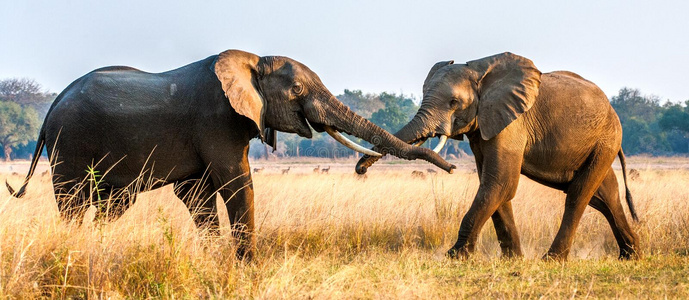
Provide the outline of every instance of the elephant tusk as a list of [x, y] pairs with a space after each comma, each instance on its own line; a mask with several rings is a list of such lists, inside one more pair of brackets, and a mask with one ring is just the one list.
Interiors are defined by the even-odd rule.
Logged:
[[433, 150], [434, 152], [438, 153], [441, 151], [445, 144], [447, 140], [447, 136], [446, 135], [442, 135], [440, 138], [439, 143]]
[[353, 142], [331, 127], [329, 126], [324, 126], [325, 131], [332, 137], [339, 142], [345, 146], [355, 151], [371, 156], [381, 157], [383, 155], [373, 150], [367, 149]]

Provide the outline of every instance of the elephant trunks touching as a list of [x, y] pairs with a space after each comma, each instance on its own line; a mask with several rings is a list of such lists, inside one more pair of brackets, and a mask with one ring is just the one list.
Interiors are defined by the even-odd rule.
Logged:
[[[455, 166], [445, 161], [436, 153], [427, 149], [412, 146], [397, 138], [393, 135], [353, 112], [334, 97], [325, 97], [321, 101], [313, 102], [313, 110], [306, 110], [306, 116], [310, 123], [314, 123], [323, 125], [325, 130], [337, 141], [354, 150], [363, 153], [368, 157], [380, 156], [384, 153], [393, 155], [407, 160], [422, 159], [434, 164], [440, 168], [451, 173]], [[352, 135], [362, 139], [374, 145], [376, 150], [368, 150], [346, 139], [336, 131], [341, 131]], [[324, 111], [329, 113], [319, 113]], [[324, 116], [328, 116], [327, 120]]]
[[382, 155], [389, 154], [402, 158], [410, 160], [414, 159], [420, 155], [427, 155], [430, 159], [424, 159], [432, 163], [451, 174], [456, 167], [442, 159], [438, 154], [445, 144], [447, 140], [447, 137], [443, 135], [438, 145], [432, 150], [413, 145], [409, 153], [391, 153], [395, 149], [387, 149], [378, 147], [374, 147], [372, 151], [380, 151], [381, 156], [365, 155], [359, 160], [355, 168], [356, 174], [365, 174], [368, 168], [380, 159]]
[[355, 168], [357, 174], [365, 174], [368, 168], [380, 159], [383, 155], [390, 154], [397, 157], [408, 160], [412, 160], [420, 158], [429, 162], [437, 166], [447, 172], [452, 174], [456, 166], [446, 161], [436, 152], [430, 149], [409, 145], [410, 149], [400, 151], [393, 148], [379, 147], [375, 147], [371, 150], [381, 154], [381, 156], [364, 155], [357, 164]]

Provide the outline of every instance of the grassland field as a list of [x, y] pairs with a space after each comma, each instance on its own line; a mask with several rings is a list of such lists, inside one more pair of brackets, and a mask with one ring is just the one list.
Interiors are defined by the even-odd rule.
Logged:
[[[471, 158], [453, 161], [459, 167], [455, 174], [446, 174], [431, 165], [391, 160], [373, 166], [365, 178], [353, 174], [354, 160], [256, 160], [251, 168], [264, 168], [253, 176], [255, 193], [257, 256], [252, 262], [237, 261], [229, 233], [216, 238], [195, 227], [185, 206], [173, 193], [170, 186], [143, 193], [121, 219], [111, 223], [91, 222], [93, 208], [82, 227], [59, 219], [46, 163], [40, 165], [24, 199], [12, 198], [3, 184], [0, 192], [0, 296], [4, 298], [184, 298], [334, 299], [523, 298], [689, 298], [689, 157], [627, 157], [628, 168], [639, 172], [629, 183], [641, 221], [632, 225], [640, 236], [642, 254], [639, 260], [618, 261], [618, 248], [606, 219], [598, 212], [588, 207], [578, 228], [568, 262], [562, 263], [541, 260], [557, 232], [563, 212], [565, 194], [523, 178], [512, 204], [525, 258], [503, 260], [491, 220], [483, 228], [475, 254], [467, 260], [450, 260], [443, 254], [455, 242], [459, 224], [473, 199], [479, 184]], [[28, 168], [28, 161], [0, 165], [0, 179], [19, 187]], [[330, 168], [327, 174], [313, 172], [315, 167]], [[623, 186], [618, 162], [614, 163], [622, 190]], [[221, 221], [227, 212], [220, 207]], [[412, 171], [424, 172], [413, 177]]]

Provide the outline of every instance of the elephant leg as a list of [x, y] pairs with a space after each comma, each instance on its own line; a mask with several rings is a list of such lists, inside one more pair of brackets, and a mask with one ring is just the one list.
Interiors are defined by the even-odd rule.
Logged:
[[253, 188], [251, 181], [250, 173], [247, 173], [228, 185], [220, 191], [221, 196], [228, 212], [232, 233], [238, 244], [237, 256], [241, 258], [251, 259], [255, 248], [254, 225]]
[[194, 178], [174, 183], [174, 193], [183, 201], [190, 211], [191, 216], [198, 228], [208, 227], [210, 233], [215, 235], [219, 234], [219, 223], [215, 199], [216, 193], [208, 179], [203, 176], [199, 176]]
[[[511, 203], [511, 199], [502, 204], [491, 217], [493, 222], [496, 233], [501, 249], [502, 256], [507, 258], [516, 257], [522, 257], [523, 255], [521, 248], [519, 236], [514, 219]], [[477, 170], [480, 180], [482, 172], [482, 156], [479, 149], [474, 150]]]
[[587, 205], [603, 181], [614, 159], [617, 152], [597, 149], [594, 149], [587, 162], [580, 170], [567, 188], [565, 206], [562, 222], [554, 240], [544, 259], [549, 259], [562, 261], [566, 260], [571, 248], [576, 230]]
[[[481, 172], [479, 189], [471, 206], [463, 218], [459, 230], [457, 243], [448, 251], [448, 256], [455, 258], [465, 257], [474, 251], [477, 238], [485, 222], [504, 204], [514, 197], [518, 185], [523, 154], [523, 149], [508, 148], [500, 147], [499, 142], [496, 146], [489, 143], [481, 152]], [[516, 233], [516, 226], [513, 231], [507, 227], [514, 224], [511, 214], [511, 209], [509, 205], [505, 207], [510, 209], [509, 215], [502, 211], [498, 214], [500, 216], [497, 224], [506, 226], [495, 226], [501, 228], [499, 235], [503, 236], [505, 241], [509, 239], [503, 233], [510, 233], [510, 241], [514, 245], [514, 237], [511, 233]], [[490, 141], [495, 144], [496, 138]]]
[[120, 218], [124, 213], [136, 200], [136, 193], [125, 188], [107, 188], [98, 193], [94, 193], [92, 202], [96, 208], [96, 214], [95, 219], [105, 221], [114, 221]]
[[511, 199], [501, 204], [492, 216], [491, 216], [496, 232], [501, 249], [502, 256], [507, 258], [524, 256], [523, 255], [521, 248], [519, 236], [514, 219], [511, 203]]
[[56, 200], [60, 216], [63, 221], [73, 221], [79, 226], [83, 223], [85, 214], [89, 207], [85, 196], [78, 194], [64, 195], [60, 195], [56, 194]]
[[623, 210], [619, 195], [618, 182], [612, 168], [609, 168], [606, 176], [601, 185], [596, 192], [590, 202], [589, 205], [603, 214], [609, 223], [620, 249], [620, 259], [638, 258], [637, 252], [638, 246], [638, 235], [631, 229]]
[[213, 184], [219, 192], [228, 213], [232, 235], [238, 243], [237, 256], [242, 259], [246, 259], [250, 260], [253, 256], [255, 248], [254, 225], [254, 195], [253, 188], [247, 155], [248, 148], [247, 146], [241, 160], [232, 164], [222, 164], [230, 167], [226, 169], [215, 169], [211, 171], [211, 176], [213, 180]]
[[73, 221], [80, 226], [83, 221], [85, 213], [89, 209], [88, 199], [80, 184], [75, 181], [77, 180], [63, 181], [57, 175], [53, 175], [53, 182], [55, 195], [58, 211], [62, 220], [68, 222]]

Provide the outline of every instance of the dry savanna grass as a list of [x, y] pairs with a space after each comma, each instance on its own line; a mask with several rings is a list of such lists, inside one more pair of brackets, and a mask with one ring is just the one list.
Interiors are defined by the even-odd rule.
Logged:
[[[689, 200], [686, 192], [689, 170], [645, 167], [630, 185], [642, 221], [634, 225], [641, 238], [642, 256], [639, 261], [617, 261], [618, 249], [609, 226], [600, 213], [588, 207], [579, 227], [569, 261], [565, 263], [540, 261], [556, 234], [563, 211], [564, 194], [522, 178], [513, 205], [525, 255], [524, 259], [502, 259], [491, 221], [484, 226], [476, 254], [468, 260], [458, 261], [445, 258], [444, 253], [455, 241], [460, 220], [470, 205], [478, 185], [478, 177], [465, 167], [452, 175], [440, 173], [411, 176], [416, 167], [372, 168], [366, 179], [353, 175], [351, 163], [327, 174], [317, 174], [311, 171], [315, 165], [296, 164], [288, 174], [281, 175], [282, 165], [266, 164], [266, 171], [254, 175], [258, 254], [252, 263], [237, 261], [229, 234], [214, 238], [194, 227], [187, 209], [168, 187], [144, 193], [122, 218], [112, 223], [87, 222], [81, 227], [59, 220], [48, 176], [37, 174], [31, 182], [28, 194], [22, 199], [11, 198], [5, 188], [0, 189], [0, 296], [16, 298], [249, 298], [538, 298], [592, 297], [615, 298], [689, 298]], [[0, 178], [19, 187], [23, 175], [3, 174]], [[420, 170], [425, 171], [431, 165], [421, 165]]]

